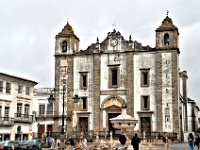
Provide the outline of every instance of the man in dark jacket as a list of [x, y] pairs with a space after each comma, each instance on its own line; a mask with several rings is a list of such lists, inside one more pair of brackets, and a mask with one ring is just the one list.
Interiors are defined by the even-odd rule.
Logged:
[[135, 133], [135, 137], [134, 135], [131, 141], [131, 145], [132, 145], [134, 150], [139, 150], [140, 137], [139, 139], [137, 133]]
[[121, 145], [125, 145], [126, 141], [126, 138], [124, 134], [122, 133], [119, 138], [119, 140], [121, 144]]

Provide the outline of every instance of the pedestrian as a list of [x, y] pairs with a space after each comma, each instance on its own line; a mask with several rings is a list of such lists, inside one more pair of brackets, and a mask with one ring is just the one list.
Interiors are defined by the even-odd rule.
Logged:
[[48, 148], [51, 148], [51, 136], [49, 134], [48, 139]]
[[126, 138], [124, 134], [122, 133], [119, 138], [119, 140], [121, 144], [121, 145], [125, 145], [126, 141]]
[[54, 138], [52, 136], [51, 138], [51, 142], [50, 145], [51, 143], [51, 148], [54, 148], [55, 142]]
[[188, 142], [189, 150], [193, 150], [193, 145], [194, 137], [192, 133], [189, 133], [188, 136]]
[[195, 137], [194, 146], [197, 146], [198, 150], [200, 146], [200, 139], [198, 133]]
[[165, 143], [167, 142], [167, 141], [165, 136], [164, 135], [162, 139], [164, 144]]
[[69, 141], [72, 149], [75, 149], [75, 144], [73, 139], [71, 138], [70, 137]]
[[136, 132], [134, 137], [133, 135], [133, 137], [131, 141], [131, 145], [132, 145], [134, 150], [139, 150], [139, 147], [140, 139], [137, 134]]

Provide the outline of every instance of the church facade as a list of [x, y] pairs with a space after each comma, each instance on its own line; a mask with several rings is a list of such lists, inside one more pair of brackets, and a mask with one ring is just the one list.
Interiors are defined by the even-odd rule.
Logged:
[[[185, 119], [187, 115], [187, 97], [183, 98], [180, 93], [179, 52], [179, 34], [178, 29], [173, 23], [172, 19], [166, 16], [159, 27], [155, 31], [155, 36], [156, 40], [155, 47], [145, 46], [129, 37], [129, 39], [125, 39], [121, 33], [115, 30], [108, 32], [107, 36], [101, 43], [97, 37], [96, 42], [91, 44], [86, 50], [79, 50], [79, 44], [80, 40], [68, 22], [61, 32], [56, 35], [55, 46], [55, 98], [54, 111], [58, 112], [61, 117], [64, 112], [64, 130], [69, 134], [74, 131], [86, 133], [91, 131], [98, 132], [112, 132], [116, 135], [119, 131], [113, 128], [109, 119], [115, 117], [121, 113], [121, 107], [124, 101], [127, 103], [127, 113], [139, 121], [134, 130], [141, 133], [146, 132], [159, 132], [176, 133], [179, 137], [185, 130]], [[62, 119], [60, 116], [54, 119], [53, 131], [60, 132]], [[78, 103], [73, 102], [80, 98]]]

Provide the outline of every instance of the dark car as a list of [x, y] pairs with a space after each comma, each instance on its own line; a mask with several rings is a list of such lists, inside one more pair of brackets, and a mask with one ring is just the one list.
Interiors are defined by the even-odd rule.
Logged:
[[19, 141], [13, 141], [9, 140], [11, 141], [4, 141], [0, 142], [0, 150], [12, 150], [12, 148], [13, 146], [15, 150], [21, 150], [20, 144]]
[[21, 143], [21, 150], [42, 150], [42, 145], [43, 145], [41, 141], [36, 139], [33, 140], [25, 141]]

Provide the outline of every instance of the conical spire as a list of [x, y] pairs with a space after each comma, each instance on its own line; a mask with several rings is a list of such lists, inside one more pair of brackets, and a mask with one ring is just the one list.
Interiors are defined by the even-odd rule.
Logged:
[[178, 29], [173, 23], [172, 19], [170, 17], [169, 19], [168, 13], [167, 11], [167, 16], [166, 17], [162, 22], [162, 24], [155, 30], [157, 31], [170, 30], [178, 30]]
[[75, 37], [79, 42], [79, 38], [76, 36], [72, 27], [67, 20], [67, 23], [64, 27], [61, 32], [60, 31], [56, 37], [62, 36], [66, 37], [64, 36], [70, 37], [68, 36], [72, 37]]
[[72, 27], [69, 23], [68, 21], [67, 23], [59, 34], [74, 34], [74, 31]]

